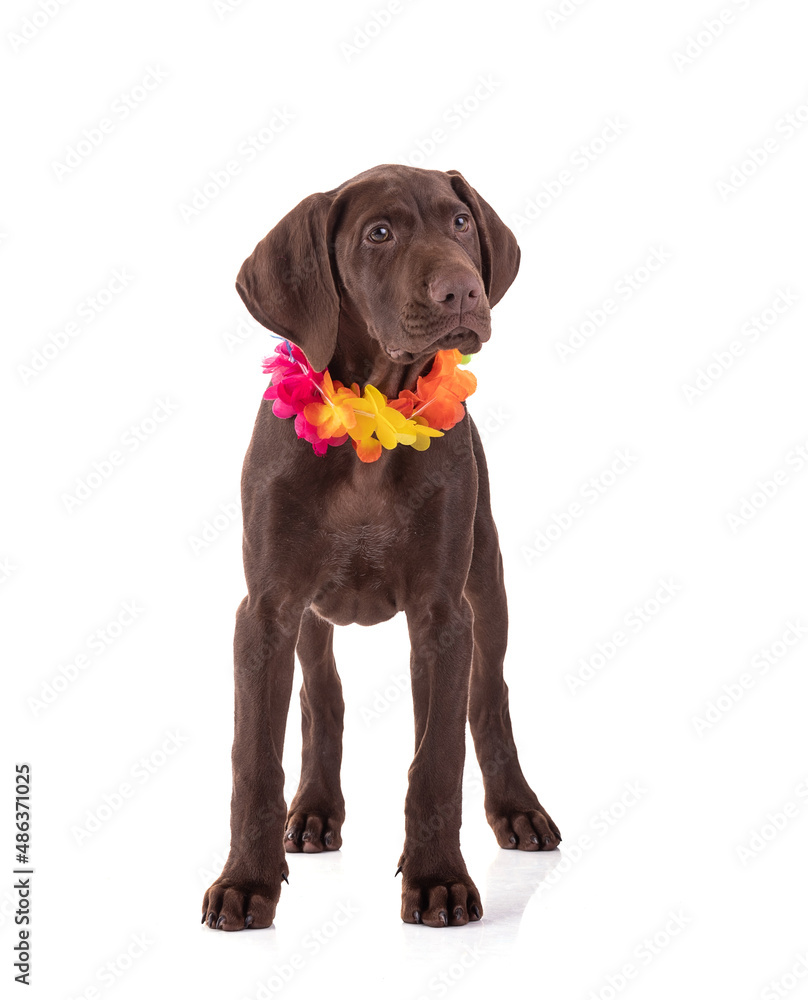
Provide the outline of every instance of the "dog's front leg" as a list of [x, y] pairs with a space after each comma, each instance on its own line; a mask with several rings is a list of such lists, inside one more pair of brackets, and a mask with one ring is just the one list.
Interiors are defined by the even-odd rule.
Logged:
[[301, 614], [262, 608], [248, 598], [238, 608], [234, 643], [235, 665], [235, 730], [232, 754], [233, 777], [230, 854], [221, 875], [204, 895], [203, 918], [211, 927], [226, 930], [267, 927], [272, 923], [280, 893], [281, 881], [288, 873], [283, 842], [286, 808], [283, 796], [282, 752], [294, 670], [294, 654]]
[[415, 724], [415, 756], [409, 772], [409, 785], [405, 806], [405, 847], [399, 863], [402, 873], [402, 920], [411, 923], [421, 923], [436, 927], [465, 924], [482, 916], [482, 907], [478, 890], [469, 876], [460, 851], [461, 798], [469, 676], [473, 650], [471, 607], [463, 596], [454, 602], [444, 596], [406, 610], [412, 647], [411, 666]]

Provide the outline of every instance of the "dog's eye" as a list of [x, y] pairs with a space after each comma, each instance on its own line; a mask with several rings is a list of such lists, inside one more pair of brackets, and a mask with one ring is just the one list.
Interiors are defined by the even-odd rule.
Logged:
[[386, 241], [391, 237], [391, 231], [386, 226], [378, 226], [371, 230], [367, 237], [373, 242], [378, 243]]
[[456, 232], [464, 232], [468, 230], [469, 226], [469, 220], [467, 216], [463, 215], [459, 215], [454, 220], [454, 228]]

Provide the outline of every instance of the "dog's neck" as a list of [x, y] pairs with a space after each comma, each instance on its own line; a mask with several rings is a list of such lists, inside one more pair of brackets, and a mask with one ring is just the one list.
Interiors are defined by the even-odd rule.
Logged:
[[395, 399], [403, 389], [415, 390], [418, 376], [429, 370], [435, 355], [411, 364], [401, 364], [392, 360], [364, 325], [354, 321], [344, 313], [340, 317], [340, 325], [335, 352], [328, 366], [331, 377], [349, 386], [355, 382], [362, 389], [367, 384], [371, 384], [390, 399]]

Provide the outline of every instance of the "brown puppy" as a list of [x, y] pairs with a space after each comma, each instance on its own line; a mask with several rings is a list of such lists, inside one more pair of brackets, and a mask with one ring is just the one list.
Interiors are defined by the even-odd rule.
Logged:
[[[370, 465], [360, 461], [349, 443], [320, 456], [296, 436], [293, 421], [275, 418], [269, 402], [262, 402], [243, 470], [244, 567], [249, 593], [238, 609], [235, 636], [235, 725], [230, 854], [222, 874], [204, 895], [203, 922], [224, 930], [270, 926], [288, 868], [283, 851], [339, 850], [345, 811], [340, 781], [343, 699], [332, 650], [333, 624], [375, 624], [405, 611], [410, 635], [416, 747], [405, 805], [405, 842], [399, 864], [403, 877], [402, 920], [438, 927], [481, 919], [482, 903], [459, 850], [465, 722], [468, 717], [484, 780], [486, 815], [501, 848], [531, 851], [555, 849], [561, 835], [522, 775], [512, 735], [503, 665], [507, 636], [507, 610], [497, 533], [490, 510], [487, 471], [479, 435], [469, 415], [423, 452], [398, 446]], [[362, 173], [334, 190], [305, 198], [259, 243], [238, 274], [237, 289], [255, 319], [299, 346], [317, 371], [326, 368], [343, 383], [373, 384], [389, 397], [412, 387], [440, 349], [475, 353], [490, 336], [490, 312], [516, 277], [520, 254], [514, 235], [460, 174], [386, 164]], [[287, 813], [283, 798], [282, 754], [296, 650], [302, 667], [303, 754], [300, 785]]]

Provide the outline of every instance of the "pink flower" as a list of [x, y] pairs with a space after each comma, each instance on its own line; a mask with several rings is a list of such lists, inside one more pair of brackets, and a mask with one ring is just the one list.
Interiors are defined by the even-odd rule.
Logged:
[[273, 400], [273, 413], [280, 418], [294, 417], [301, 413], [307, 404], [321, 400], [319, 388], [322, 382], [322, 373], [314, 372], [301, 350], [287, 340], [276, 348], [276, 356], [264, 359], [263, 371], [271, 375], [273, 384], [269, 386], [264, 394], [264, 399]]

